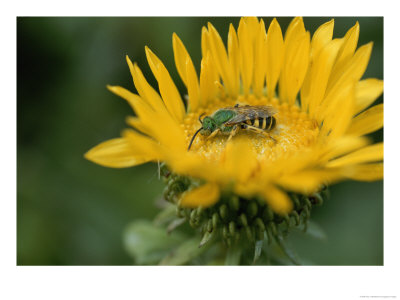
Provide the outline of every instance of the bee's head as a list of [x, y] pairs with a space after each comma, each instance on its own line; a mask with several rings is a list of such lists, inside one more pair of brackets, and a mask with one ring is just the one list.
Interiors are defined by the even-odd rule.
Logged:
[[216, 128], [216, 123], [214, 119], [210, 117], [206, 116], [202, 121], [201, 117], [203, 114], [199, 116], [199, 120], [202, 125], [202, 127], [197, 130], [193, 136], [191, 140], [189, 145], [188, 150], [190, 150], [192, 144], [197, 134], [200, 133], [207, 136], [211, 134]]
[[200, 133], [203, 135], [210, 135], [216, 128], [216, 123], [214, 119], [210, 117], [206, 116], [202, 121], [202, 129]]

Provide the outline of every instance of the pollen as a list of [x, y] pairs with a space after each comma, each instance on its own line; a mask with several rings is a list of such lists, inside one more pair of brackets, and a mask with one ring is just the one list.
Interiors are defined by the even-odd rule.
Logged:
[[[242, 105], [265, 105], [272, 106], [278, 111], [274, 115], [276, 122], [275, 128], [268, 132], [270, 136], [266, 134], [253, 132], [242, 129], [234, 136], [230, 142], [234, 143], [240, 136], [246, 136], [251, 142], [254, 152], [257, 154], [258, 160], [265, 160], [272, 161], [286, 156], [290, 156], [296, 151], [303, 150], [313, 145], [317, 140], [319, 129], [315, 120], [309, 118], [307, 114], [301, 111], [297, 105], [289, 105], [286, 103], [281, 104], [278, 99], [275, 98], [269, 101], [264, 97], [257, 97], [253, 95], [247, 96], [240, 96], [236, 99], [221, 99], [204, 108], [199, 108], [196, 112], [192, 112], [187, 115], [182, 125], [186, 135], [188, 145], [194, 134], [201, 126], [199, 119], [199, 115], [210, 116], [216, 111], [223, 108], [232, 107], [237, 104]], [[199, 154], [203, 157], [214, 160], [219, 160], [228, 142], [229, 135], [224, 135], [219, 133], [215, 136], [210, 138], [200, 134], [196, 137], [190, 150]]]

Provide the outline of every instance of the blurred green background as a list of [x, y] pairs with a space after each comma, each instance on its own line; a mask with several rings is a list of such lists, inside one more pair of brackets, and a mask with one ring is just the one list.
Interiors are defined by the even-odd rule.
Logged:
[[[158, 211], [154, 203], [164, 187], [157, 177], [157, 168], [154, 163], [126, 169], [111, 169], [102, 167], [85, 160], [82, 155], [92, 147], [105, 140], [118, 136], [125, 125], [125, 117], [132, 113], [127, 103], [106, 90], [106, 84], [121, 85], [135, 91], [125, 58], [126, 53], [139, 65], [152, 86], [157, 86], [145, 59], [144, 45], [148, 45], [163, 61], [183, 95], [185, 90], [174, 66], [172, 47], [172, 33], [176, 32], [185, 44], [199, 72], [200, 62], [200, 46], [201, 28], [210, 20], [226, 41], [229, 23], [238, 26], [239, 18], [216, 18], [210, 17], [194, 18], [172, 17], [160, 18], [146, 17], [124, 18], [99, 17], [81, 18], [60, 18], [18, 17], [17, 22], [17, 265], [125, 265], [134, 263], [123, 248], [122, 232], [129, 222], [139, 218], [152, 219]], [[365, 183], [345, 182], [331, 187], [331, 198], [323, 206], [313, 210], [312, 217], [327, 233], [327, 240], [321, 241], [295, 233], [291, 238], [301, 257], [313, 263], [323, 265], [383, 265], [383, 182]], [[364, 77], [383, 78], [383, 18], [341, 18], [335, 18], [334, 37], [341, 37], [358, 20], [361, 28], [359, 46], [373, 40], [374, 46], [371, 61]], [[317, 27], [332, 18], [304, 18], [307, 30], [314, 32]], [[277, 18], [284, 32], [292, 18]], [[382, 130], [372, 136], [377, 141], [382, 140]], [[268, 26], [273, 18], [263, 18]]]

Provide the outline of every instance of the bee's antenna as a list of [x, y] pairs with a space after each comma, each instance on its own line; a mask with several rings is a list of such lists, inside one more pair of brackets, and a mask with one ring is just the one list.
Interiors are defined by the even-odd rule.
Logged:
[[206, 113], [202, 113], [199, 117], [199, 121], [202, 125], [203, 121], [201, 119], [201, 117]]
[[188, 147], [188, 151], [189, 151], [194, 140], [196, 136], [203, 128], [202, 126], [201, 128], [196, 131], [192, 138]]

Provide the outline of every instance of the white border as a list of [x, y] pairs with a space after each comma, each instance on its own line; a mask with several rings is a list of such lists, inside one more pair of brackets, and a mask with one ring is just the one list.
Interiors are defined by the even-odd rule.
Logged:
[[[358, 299], [362, 296], [400, 296], [398, 286], [399, 248], [398, 241], [399, 217], [399, 197], [395, 190], [399, 165], [397, 156], [399, 129], [398, 114], [400, 97], [397, 88], [399, 80], [398, 10], [395, 6], [385, 5], [383, 1], [287, 1], [219, 1], [215, 0], [189, 1], [106, 1], [17, 1], [1, 10], [1, 80], [3, 91], [1, 99], [2, 187], [5, 191], [0, 212], [1, 244], [1, 282], [0, 299], [205, 299]], [[385, 16], [385, 137], [385, 267], [186, 267], [16, 267], [16, 211], [15, 207], [16, 175], [15, 169], [16, 155], [16, 100], [16, 16], [53, 16], [88, 16], [187, 15], [191, 16], [264, 15], [284, 16], [288, 15], [349, 16]]]

